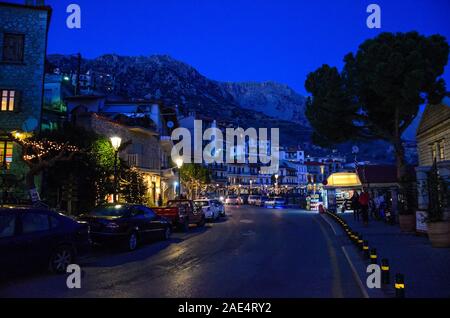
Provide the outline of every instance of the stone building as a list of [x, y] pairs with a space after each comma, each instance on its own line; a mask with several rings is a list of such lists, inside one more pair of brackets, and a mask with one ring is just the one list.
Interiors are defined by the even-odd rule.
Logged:
[[428, 207], [428, 199], [427, 174], [435, 160], [441, 177], [450, 182], [450, 98], [446, 97], [439, 105], [427, 105], [418, 128], [416, 136], [417, 140], [419, 161], [419, 165], [416, 169], [418, 193], [418, 210], [426, 210]]
[[66, 98], [69, 119], [77, 125], [93, 131], [108, 138], [115, 136], [120, 137], [123, 143], [131, 139], [132, 144], [120, 153], [120, 157], [131, 167], [135, 167], [142, 173], [147, 184], [149, 205], [154, 205], [161, 195], [163, 202], [175, 197], [175, 183], [178, 178], [170, 158], [170, 154], [173, 144], [170, 138], [171, 130], [177, 128], [176, 117], [171, 109], [152, 101], [109, 101], [105, 96], [81, 95]]
[[[7, 175], [19, 180], [26, 169], [20, 158], [20, 152], [17, 145], [13, 144], [7, 137], [8, 133], [15, 132], [21, 132], [33, 133], [40, 129], [42, 110], [44, 75], [44, 71], [48, 32], [51, 14], [51, 8], [43, 5], [43, 1], [38, 1], [36, 5], [31, 1], [27, 1], [26, 4], [17, 4], [0, 2], [0, 96], [1, 100], [0, 109], [0, 161], [3, 184]], [[22, 197], [23, 193], [17, 195]]]

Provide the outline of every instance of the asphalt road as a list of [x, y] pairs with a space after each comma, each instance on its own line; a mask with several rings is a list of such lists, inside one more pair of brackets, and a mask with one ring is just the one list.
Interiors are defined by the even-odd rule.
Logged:
[[171, 240], [164, 242], [157, 242], [146, 245], [134, 252], [124, 252], [103, 249], [97, 250], [91, 255], [78, 261], [83, 271], [81, 289], [67, 289], [65, 275], [36, 274], [8, 281], [0, 286], [0, 297], [208, 297], [277, 297], [362, 297], [363, 295], [339, 244], [339, 240], [320, 215], [293, 209], [267, 209], [242, 206], [238, 207], [227, 207], [227, 217], [218, 222], [207, 225], [203, 228], [192, 228], [189, 233], [174, 233]]

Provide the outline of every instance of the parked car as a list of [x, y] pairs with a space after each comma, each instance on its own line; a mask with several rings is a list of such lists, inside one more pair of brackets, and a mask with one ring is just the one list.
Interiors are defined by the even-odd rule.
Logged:
[[218, 209], [220, 216], [224, 217], [225, 216], [226, 216], [225, 208], [223, 203], [219, 200], [215, 199], [211, 201], [213, 201], [213, 204], [215, 204], [217, 209]]
[[273, 197], [275, 198], [271, 198], [265, 202], [265, 207], [270, 207], [274, 208], [279, 207], [284, 207], [285, 205], [285, 199], [281, 197]]
[[228, 205], [242, 205], [243, 203], [241, 198], [235, 195], [229, 195], [225, 200], [225, 204]]
[[172, 225], [169, 220], [156, 214], [153, 210], [143, 205], [127, 204], [108, 204], [95, 207], [89, 214], [80, 216], [79, 220], [85, 221], [89, 224], [91, 231], [91, 238], [94, 243], [102, 244], [115, 243], [123, 245], [129, 250], [135, 250], [140, 243], [152, 239], [162, 239], [166, 240], [170, 238]]
[[90, 245], [89, 234], [89, 226], [84, 222], [79, 222], [71, 218], [50, 210], [27, 207], [22, 208], [0, 209], [0, 273], [7, 273], [28, 271], [41, 268], [47, 268], [56, 273], [65, 273], [68, 265], [74, 263], [77, 256], [87, 251]]
[[270, 199], [266, 196], [261, 196], [255, 200], [255, 205], [258, 206], [263, 207], [266, 201]]
[[259, 195], [250, 195], [248, 198], [248, 204], [251, 205], [256, 205], [258, 198], [259, 200], [261, 196]]
[[200, 227], [204, 225], [206, 220], [205, 215], [202, 209], [195, 206], [192, 200], [182, 199], [180, 200], [172, 200], [168, 201], [167, 206], [163, 207], [153, 208], [155, 213], [168, 219], [172, 222], [173, 225], [184, 232], [189, 231], [189, 224], [195, 224]]
[[204, 199], [200, 199], [202, 200], [196, 200], [194, 201], [194, 205], [198, 208], [202, 209], [204, 213], [207, 220], [216, 220], [220, 217], [220, 213], [219, 208], [215, 202], [214, 204], [214, 200]]

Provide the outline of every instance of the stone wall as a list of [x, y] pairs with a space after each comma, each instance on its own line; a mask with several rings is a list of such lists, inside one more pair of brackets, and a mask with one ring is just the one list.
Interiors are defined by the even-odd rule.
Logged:
[[[24, 122], [30, 118], [35, 118], [38, 122], [36, 128], [38, 128], [41, 115], [45, 58], [47, 41], [47, 30], [50, 17], [50, 12], [44, 8], [37, 8], [0, 4], [0, 88], [14, 89], [20, 92], [19, 108], [13, 112], [0, 112], [0, 131], [22, 130]], [[10, 63], [2, 62], [3, 46], [3, 38], [5, 33], [15, 33], [24, 34], [25, 38], [24, 51], [24, 59], [23, 63]]]

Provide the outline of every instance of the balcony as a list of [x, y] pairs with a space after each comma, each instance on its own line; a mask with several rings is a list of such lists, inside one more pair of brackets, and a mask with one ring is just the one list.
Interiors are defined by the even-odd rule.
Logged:
[[137, 154], [127, 154], [127, 162], [130, 167], [141, 167], [141, 155]]

